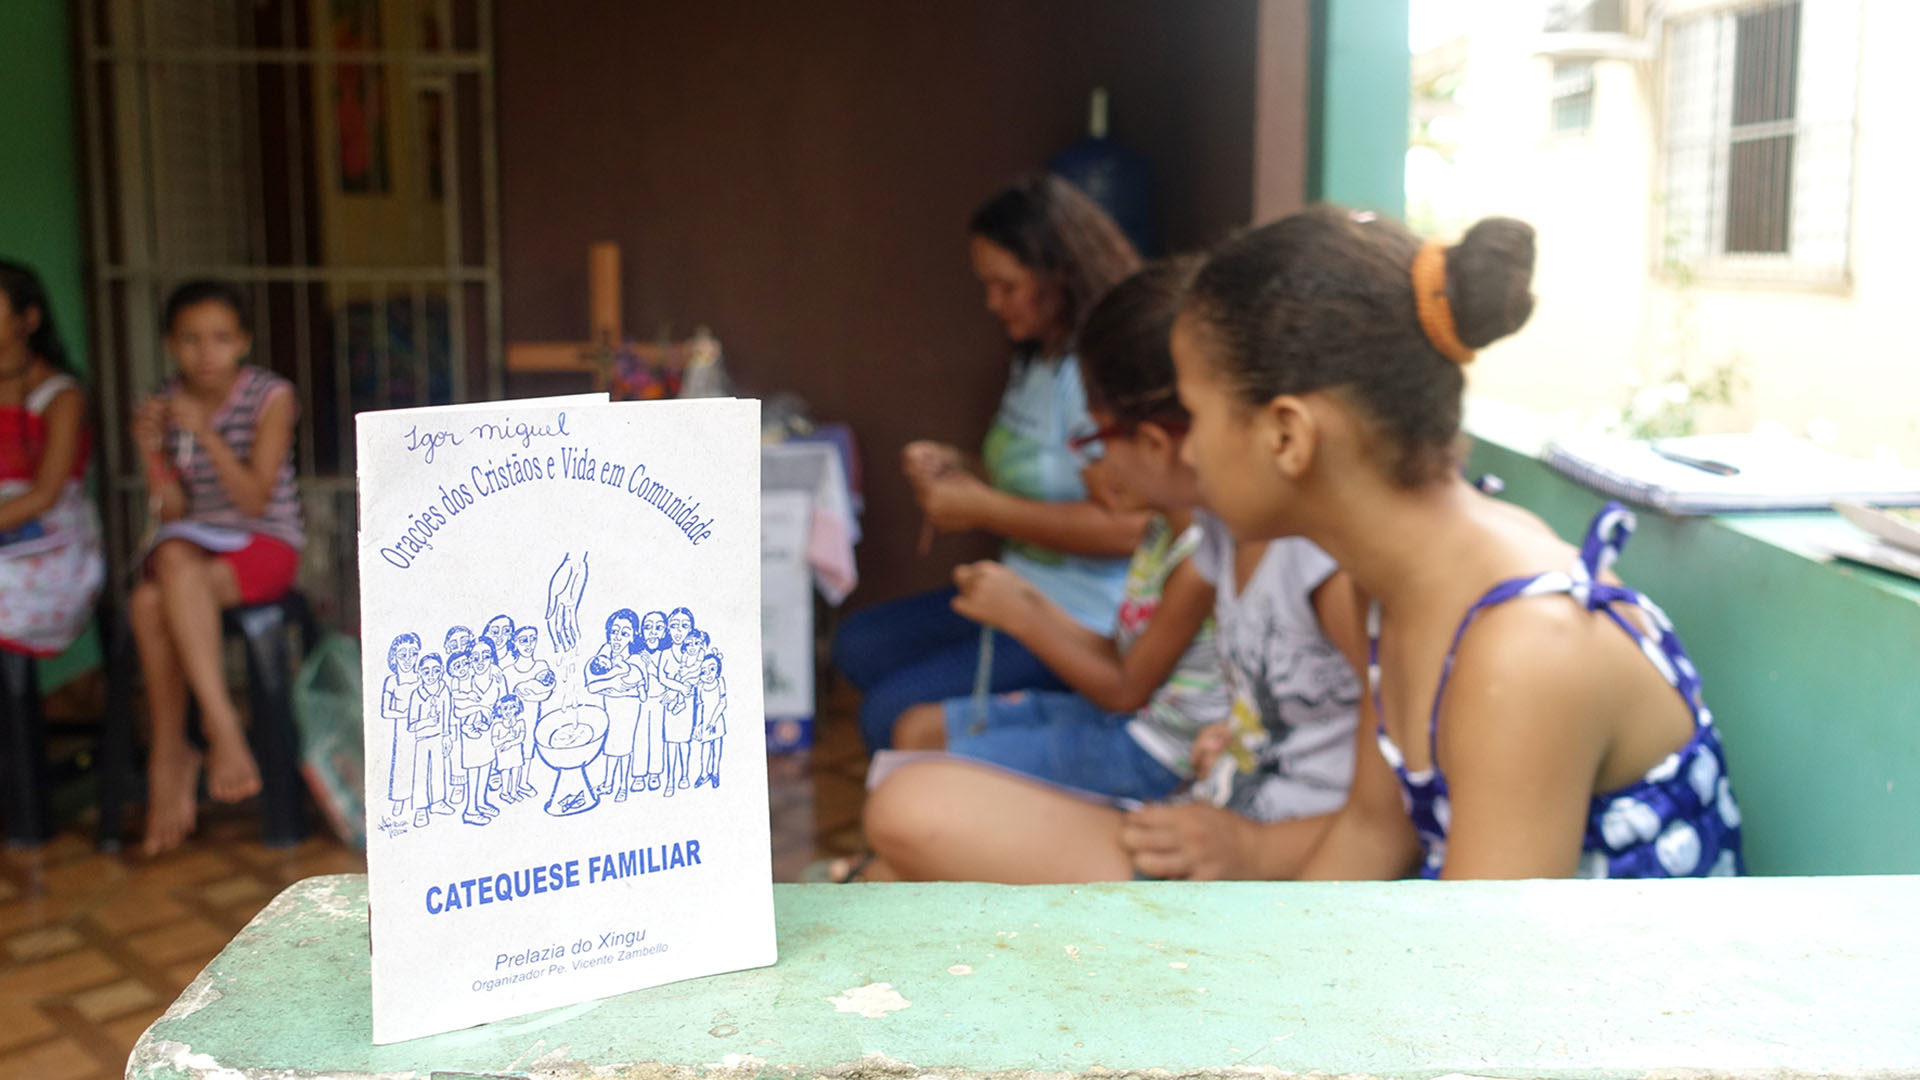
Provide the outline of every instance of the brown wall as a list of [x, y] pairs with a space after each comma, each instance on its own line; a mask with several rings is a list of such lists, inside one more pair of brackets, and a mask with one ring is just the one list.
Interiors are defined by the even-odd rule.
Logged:
[[507, 340], [577, 340], [585, 333], [585, 249], [609, 238], [623, 245], [625, 322], [629, 336], [650, 337], [666, 319], [683, 335], [699, 322], [712, 326], [745, 393], [798, 392], [820, 419], [851, 422], [862, 444], [868, 503], [861, 603], [936, 583], [970, 545], [947, 539], [928, 561], [913, 557], [918, 515], [894, 465], [899, 445], [919, 436], [977, 445], [1005, 377], [1006, 348], [982, 306], [965, 258], [964, 222], [973, 206], [1005, 178], [1038, 165], [1084, 131], [1086, 94], [1096, 84], [1112, 91], [1113, 136], [1152, 159], [1161, 237], [1174, 246], [1200, 245], [1249, 220], [1253, 205], [1257, 0], [974, 0], [966, 3], [818, 0], [797, 3], [498, 0], [497, 58]]

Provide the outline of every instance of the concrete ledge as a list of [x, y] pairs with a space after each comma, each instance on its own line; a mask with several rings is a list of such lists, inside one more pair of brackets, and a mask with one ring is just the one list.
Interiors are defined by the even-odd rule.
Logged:
[[1649, 1076], [1884, 1077], [1920, 1074], [1920, 877], [1600, 882], [1301, 884], [1136, 883], [1073, 888], [948, 885], [776, 886], [781, 962], [772, 968], [698, 980], [394, 1046], [371, 1047], [364, 877], [335, 875], [294, 884], [244, 929], [137, 1044], [126, 1074], [144, 1080], [187, 1077], [786, 1077], [1191, 1075], [1272, 1077], [1322, 1073], [1423, 1079], [1454, 1074], [1594, 1080]]
[[[1920, 873], [1920, 649], [1920, 583], [1877, 570], [1826, 561], [1816, 550], [1822, 537], [1854, 530], [1834, 513], [1677, 517], [1638, 507], [1639, 527], [1619, 565], [1620, 575], [1658, 601], [1673, 619], [1704, 679], [1707, 700], [1720, 724], [1742, 813], [1749, 869], [1758, 875]], [[1539, 462], [1540, 434], [1526, 413], [1476, 399], [1467, 418], [1474, 437], [1469, 470], [1495, 473], [1507, 483], [1505, 497], [1541, 516], [1564, 537], [1576, 543], [1604, 499]]]

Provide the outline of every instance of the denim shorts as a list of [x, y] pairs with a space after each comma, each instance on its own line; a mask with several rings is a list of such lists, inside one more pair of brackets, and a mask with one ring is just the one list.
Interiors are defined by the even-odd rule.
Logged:
[[1166, 797], [1178, 788], [1184, 780], [1146, 752], [1125, 728], [1133, 714], [1109, 714], [1078, 694], [1056, 691], [1018, 691], [989, 697], [983, 716], [976, 716], [973, 698], [950, 698], [944, 704], [949, 753], [982, 760], [1054, 783], [1108, 796], [1148, 801]]

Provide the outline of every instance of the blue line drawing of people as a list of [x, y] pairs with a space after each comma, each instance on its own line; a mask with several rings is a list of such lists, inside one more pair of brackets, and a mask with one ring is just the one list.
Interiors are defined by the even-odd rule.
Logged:
[[504, 659], [509, 654], [509, 645], [517, 629], [513, 619], [505, 614], [498, 614], [486, 622], [480, 636], [493, 642], [497, 655]]
[[612, 793], [615, 801], [625, 801], [630, 790], [635, 737], [647, 677], [643, 666], [632, 661], [632, 645], [640, 629], [640, 619], [631, 609], [623, 608], [609, 615], [606, 624], [606, 643], [589, 661], [585, 684], [588, 691], [599, 695], [609, 723], [604, 753], [605, 772], [596, 790], [601, 794]]
[[670, 613], [667, 622], [670, 645], [661, 655], [660, 677], [670, 690], [664, 701], [663, 737], [667, 745], [667, 766], [665, 780], [665, 795], [672, 796], [677, 788], [683, 790], [692, 787], [688, 772], [693, 724], [693, 687], [699, 676], [699, 660], [704, 654], [694, 636], [697, 632], [691, 611], [681, 606]]
[[497, 653], [489, 639], [476, 638], [465, 652], [449, 657], [447, 667], [450, 678], [457, 716], [463, 718], [476, 712], [491, 714], [492, 706], [506, 691], [506, 681], [499, 667]]
[[490, 735], [495, 754], [494, 767], [500, 777], [499, 792], [502, 799], [509, 802], [517, 802], [536, 791], [524, 779], [525, 752], [523, 742], [532, 725], [523, 717], [524, 705], [516, 695], [508, 692], [493, 704]]
[[414, 738], [411, 798], [415, 827], [425, 827], [429, 822], [429, 812], [448, 814], [455, 812], [450, 798], [448, 754], [453, 727], [453, 707], [450, 687], [445, 679], [445, 665], [440, 655], [430, 653], [420, 658], [417, 664], [419, 678], [409, 700], [405, 727]]
[[493, 721], [492, 710], [490, 706], [484, 710], [471, 712], [459, 717], [460, 764], [466, 773], [468, 797], [461, 821], [474, 825], [488, 825], [499, 812], [499, 808], [488, 800], [487, 777], [495, 764], [496, 754], [491, 735]]
[[661, 676], [665, 650], [670, 644], [665, 613], [653, 611], [642, 618], [640, 638], [633, 646], [637, 662], [648, 676], [640, 707], [639, 738], [635, 748], [632, 790], [660, 790], [666, 759], [664, 724], [665, 699], [672, 692]]
[[[515, 624], [511, 617], [504, 614], [497, 614], [485, 623], [480, 637], [491, 642], [503, 673], [509, 656], [511, 642], [515, 629]], [[502, 774], [495, 770], [489, 778], [489, 788], [498, 792]]]
[[471, 646], [475, 638], [472, 630], [463, 625], [455, 625], [445, 633], [443, 655], [450, 661], [454, 654], [467, 651]]
[[419, 678], [417, 667], [422, 649], [421, 641], [417, 634], [407, 632], [396, 636], [390, 644], [387, 661], [390, 673], [383, 681], [380, 699], [380, 715], [393, 729], [388, 788], [393, 818], [403, 820], [407, 817], [412, 797], [415, 741], [407, 727], [409, 704], [413, 689]]
[[701, 662], [701, 675], [695, 686], [696, 721], [694, 734], [699, 746], [700, 776], [693, 782], [696, 789], [704, 783], [716, 789], [720, 783], [719, 771], [725, 728], [726, 691], [721, 654], [710, 650]]
[[[467, 652], [475, 639], [472, 630], [463, 625], [457, 625], [448, 629], [444, 637], [443, 648], [449, 682], [453, 680], [453, 658], [458, 654]], [[451, 802], [457, 805], [465, 801], [465, 774], [456, 767], [452, 771], [451, 790]]]
[[[489, 820], [498, 810], [486, 797], [485, 785], [492, 771], [494, 753], [488, 732], [494, 704], [505, 694], [505, 681], [499, 671], [494, 647], [488, 638], [476, 638], [467, 651], [449, 658], [447, 666], [450, 677], [455, 718], [462, 738], [462, 765], [468, 785], [477, 777], [483, 786], [481, 791], [466, 790], [464, 821], [483, 815]], [[474, 731], [476, 717], [479, 731]]]
[[[510, 660], [503, 665], [503, 674], [507, 680], [509, 692], [524, 705], [531, 703], [533, 715], [522, 722], [522, 757], [530, 762], [533, 755], [533, 733], [538, 720], [545, 712], [545, 703], [554, 696], [557, 680], [548, 662], [538, 658], [539, 630], [532, 624], [525, 624], [517, 627], [508, 644]], [[537, 793], [523, 770], [520, 782], [520, 796], [530, 796]]]

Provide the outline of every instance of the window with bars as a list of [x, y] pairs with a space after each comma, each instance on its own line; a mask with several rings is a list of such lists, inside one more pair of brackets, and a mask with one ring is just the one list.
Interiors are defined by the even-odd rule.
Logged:
[[493, 120], [492, 0], [76, 0], [87, 144], [97, 373], [102, 414], [102, 499], [115, 574], [124, 576], [148, 523], [141, 466], [123, 434], [132, 411], [170, 372], [156, 320], [162, 297], [185, 278], [218, 276], [241, 284], [254, 308], [254, 361], [292, 380], [301, 406], [294, 453], [309, 527], [301, 578], [325, 620], [349, 628], [357, 618], [353, 418], [355, 411], [497, 397], [501, 368], [496, 148]]
[[1682, 266], [1711, 275], [1825, 284], [1845, 282], [1848, 269], [1858, 22], [1855, 0], [1812, 4], [1778, 1], [1744, 5], [1681, 21], [1672, 28], [1667, 51], [1665, 224], [1667, 255]]

